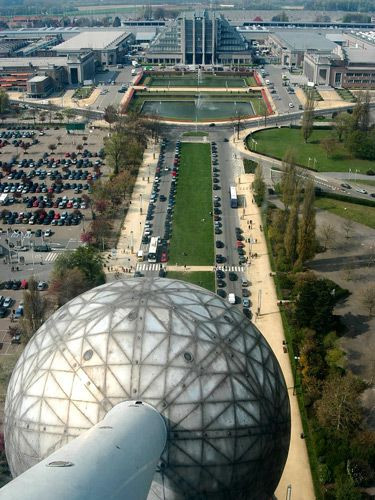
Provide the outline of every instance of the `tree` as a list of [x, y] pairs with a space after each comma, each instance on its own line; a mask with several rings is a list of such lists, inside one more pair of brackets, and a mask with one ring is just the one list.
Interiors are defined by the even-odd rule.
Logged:
[[332, 289], [325, 280], [318, 280], [314, 279], [303, 282], [298, 288], [298, 294], [295, 303], [295, 320], [300, 328], [306, 327], [311, 329], [320, 334], [328, 332], [332, 329], [333, 321], [333, 310], [335, 302], [335, 298], [332, 293]]
[[91, 287], [97, 286], [105, 282], [105, 277], [103, 269], [103, 259], [98, 250], [91, 246], [82, 246], [71, 252], [66, 252], [60, 255], [55, 262], [54, 268], [54, 272], [59, 272], [60, 273], [69, 269], [76, 268], [82, 271]]
[[117, 121], [118, 121], [118, 113], [116, 109], [113, 105], [108, 105], [105, 109], [103, 118], [109, 125], [111, 130], [111, 125]]
[[294, 199], [298, 186], [298, 179], [297, 170], [295, 164], [295, 157], [293, 151], [289, 150], [285, 155], [283, 159], [283, 168], [284, 172], [281, 179], [281, 198], [284, 205], [285, 209], [288, 210]]
[[337, 150], [337, 143], [336, 139], [332, 136], [328, 136], [320, 140], [320, 144], [325, 151], [327, 156], [327, 157], [331, 157]]
[[60, 268], [53, 270], [49, 291], [51, 295], [55, 297], [58, 306], [61, 306], [78, 295], [90, 289], [91, 285], [82, 270], [75, 268], [70, 269], [68, 268]]
[[165, 14], [165, 9], [162, 7], [157, 7], [154, 12], [154, 19], [158, 20], [159, 19], [165, 19], [166, 13]]
[[292, 268], [297, 258], [297, 251], [298, 229], [298, 224], [299, 202], [299, 196], [296, 191], [293, 202], [289, 215], [284, 239], [284, 244], [286, 256], [290, 263]]
[[105, 139], [105, 143], [104, 143], [106, 155], [109, 166], [113, 169], [113, 173], [116, 175], [119, 173], [120, 169], [124, 167], [125, 163], [126, 151], [126, 144], [123, 136], [118, 132], [113, 132], [110, 137]]
[[286, 11], [282, 11], [281, 13], [276, 15], [272, 17], [272, 21], [275, 22], [287, 22], [290, 20], [285, 12]]
[[6, 113], [9, 109], [9, 99], [8, 95], [5, 91], [1, 90], [0, 91], [0, 115], [2, 115]]
[[337, 115], [334, 120], [334, 126], [339, 142], [341, 142], [349, 136], [351, 131], [353, 127], [353, 118], [350, 114], [346, 112], [342, 112]]
[[255, 172], [254, 179], [252, 185], [254, 193], [254, 197], [255, 201], [258, 206], [261, 206], [263, 202], [265, 193], [265, 184], [263, 178], [261, 165], [258, 165]]
[[117, 15], [114, 19], [113, 23], [113, 27], [121, 27], [121, 21], [119, 17]]
[[46, 114], [45, 112], [41, 112], [39, 116], [39, 120], [43, 123], [45, 120], [46, 122]]
[[336, 373], [328, 377], [323, 384], [322, 398], [315, 403], [316, 416], [321, 426], [340, 432], [349, 432], [357, 428], [362, 419], [362, 413], [360, 397], [365, 387], [365, 384], [349, 372], [343, 376]]
[[328, 250], [327, 249], [331, 243], [335, 240], [336, 235], [336, 231], [333, 225], [328, 223], [323, 223], [321, 227], [320, 228], [321, 238], [323, 242], [323, 246], [324, 250]]
[[38, 291], [37, 288], [38, 283], [32, 276], [28, 282], [28, 289], [23, 291], [24, 313], [20, 321], [20, 327], [23, 334], [23, 339], [27, 342], [42, 325], [47, 316], [47, 302], [45, 296]]
[[302, 211], [302, 216], [299, 228], [298, 243], [297, 247], [298, 253], [298, 259], [300, 266], [309, 259], [313, 257], [315, 253], [315, 209], [314, 205], [315, 199], [315, 191], [314, 182], [311, 180], [306, 183]]
[[79, 153], [81, 153], [83, 149], [83, 145], [82, 144], [78, 144], [76, 147], [76, 148]]
[[70, 123], [70, 119], [74, 117], [75, 115], [75, 114], [74, 110], [70, 108], [67, 108], [63, 110], [64, 117], [65, 116], [67, 119], [69, 124]]
[[53, 151], [55, 151], [57, 147], [56, 144], [50, 144], [49, 143], [48, 148], [53, 154]]
[[307, 93], [306, 100], [304, 107], [304, 112], [303, 114], [301, 128], [304, 140], [306, 144], [313, 131], [314, 111], [315, 103], [313, 98], [313, 94], [311, 91]]
[[348, 240], [349, 239], [353, 229], [354, 225], [354, 223], [352, 219], [345, 219], [342, 225], [343, 228], [345, 232], [345, 236]]
[[373, 316], [373, 315], [375, 308], [375, 285], [371, 284], [370, 284], [362, 290], [361, 296], [362, 304], [367, 310], [369, 316]]

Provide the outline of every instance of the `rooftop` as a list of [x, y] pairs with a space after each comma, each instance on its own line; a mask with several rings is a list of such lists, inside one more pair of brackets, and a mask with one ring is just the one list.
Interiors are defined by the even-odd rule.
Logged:
[[289, 49], [300, 50], [319, 50], [332, 51], [336, 46], [336, 44], [327, 39], [325, 36], [319, 33], [304, 30], [300, 32], [298, 31], [275, 31], [275, 36], [283, 43], [285, 47]]
[[14, 58], [0, 58], [0, 68], [24, 67], [28, 66], [31, 69], [33, 67], [47, 67], [52, 65], [59, 66], [65, 66], [67, 63], [67, 57], [16, 57]]
[[31, 83], [37, 83], [45, 81], [45, 80], [50, 77], [43, 75], [37, 75], [28, 80]]
[[344, 51], [350, 65], [351, 64], [374, 64], [375, 60], [375, 47], [369, 44], [365, 44], [359, 47], [344, 47]]
[[73, 51], [88, 48], [95, 50], [102, 50], [107, 49], [124, 39], [129, 33], [123, 30], [118, 30], [116, 31], [85, 31], [69, 39], [55, 47], [55, 51]]

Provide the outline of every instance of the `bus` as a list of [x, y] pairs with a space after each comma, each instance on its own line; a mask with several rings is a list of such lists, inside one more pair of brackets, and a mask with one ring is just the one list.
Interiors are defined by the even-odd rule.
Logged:
[[151, 263], [156, 263], [158, 258], [158, 249], [160, 237], [158, 236], [156, 237], [151, 237], [148, 253], [148, 262]]
[[231, 208], [237, 208], [238, 206], [238, 201], [236, 192], [236, 188], [233, 186], [231, 186], [230, 189], [230, 196]]

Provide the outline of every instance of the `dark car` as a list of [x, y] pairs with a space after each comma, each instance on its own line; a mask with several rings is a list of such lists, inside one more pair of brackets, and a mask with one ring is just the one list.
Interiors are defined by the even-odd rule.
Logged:
[[245, 308], [243, 308], [243, 314], [250, 319], [252, 318], [252, 314], [250, 310], [251, 309]]
[[232, 281], [237, 281], [238, 279], [238, 275], [234, 272], [229, 272], [229, 280]]
[[244, 288], [242, 290], [242, 296], [245, 297], [249, 297], [250, 295], [250, 293], [248, 289]]
[[158, 276], [164, 278], [166, 275], [167, 274], [164, 268], [161, 268], [159, 271], [158, 275], [160, 275]]
[[6, 308], [2, 306], [0, 306], [0, 318], [4, 318], [7, 314], [8, 311], [7, 308]]
[[222, 241], [218, 240], [216, 242], [216, 248], [222, 248], [224, 247], [224, 243]]
[[220, 254], [217, 254], [216, 257], [216, 263], [224, 263], [225, 261], [225, 257]]
[[217, 295], [218, 295], [223, 298], [225, 298], [227, 294], [226, 294], [225, 290], [221, 289], [218, 289], [217, 291]]
[[226, 287], [226, 282], [223, 280], [217, 280], [217, 286], [218, 288], [222, 288]]
[[217, 270], [216, 273], [216, 277], [219, 279], [221, 279], [225, 277], [225, 272], [221, 270]]

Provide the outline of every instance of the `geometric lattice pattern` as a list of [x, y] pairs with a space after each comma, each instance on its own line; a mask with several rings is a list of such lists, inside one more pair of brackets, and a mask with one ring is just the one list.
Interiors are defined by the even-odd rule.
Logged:
[[206, 498], [269, 500], [277, 485], [288, 454], [290, 431], [290, 410], [286, 386], [277, 361], [265, 339], [255, 327], [240, 311], [209, 291], [181, 281], [156, 278], [137, 278], [106, 284], [86, 292], [65, 305], [50, 317], [27, 345], [16, 366], [9, 384], [5, 410], [5, 436], [7, 457], [13, 475], [18, 475], [102, 419], [111, 407], [124, 400], [141, 399], [153, 405], [166, 419], [168, 430], [168, 441], [152, 483], [149, 499]]

